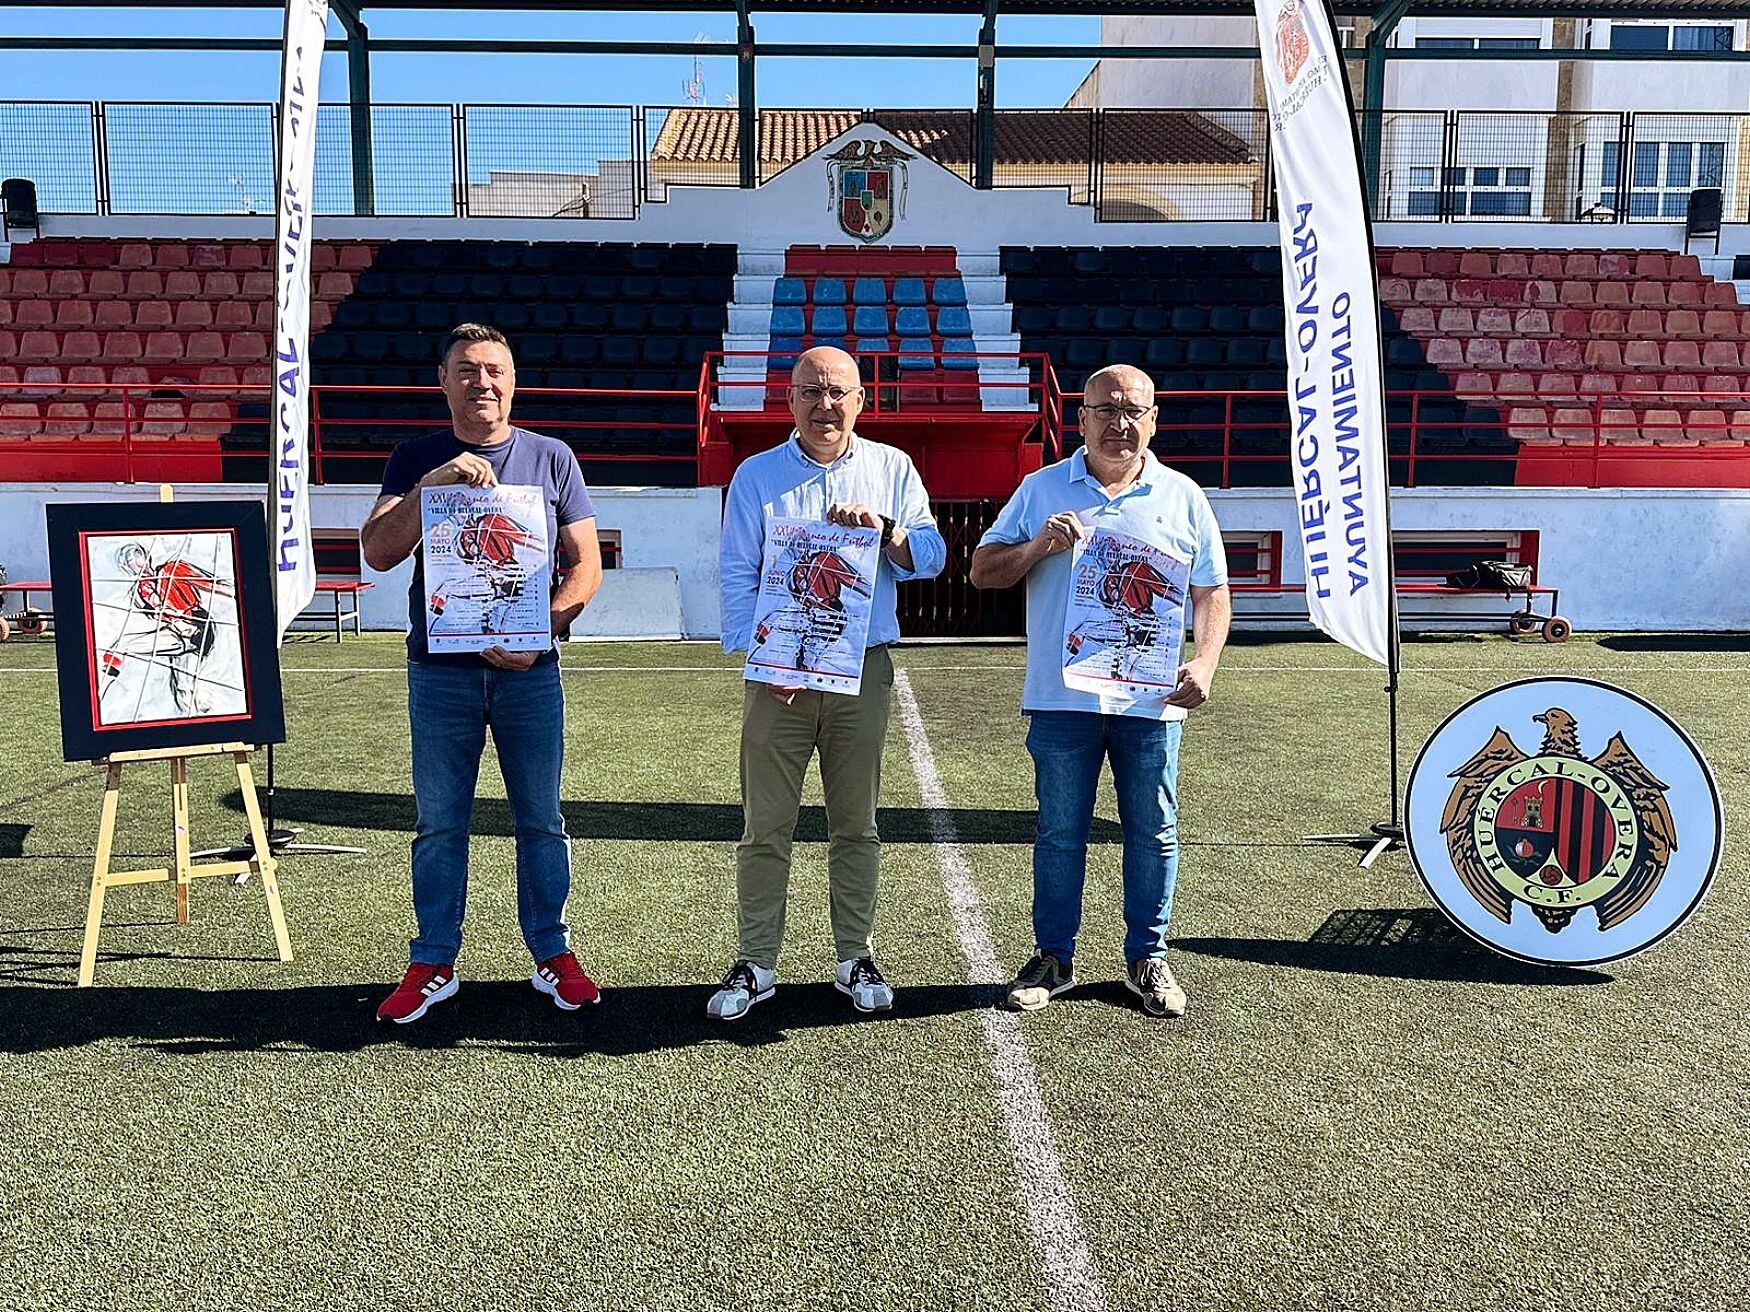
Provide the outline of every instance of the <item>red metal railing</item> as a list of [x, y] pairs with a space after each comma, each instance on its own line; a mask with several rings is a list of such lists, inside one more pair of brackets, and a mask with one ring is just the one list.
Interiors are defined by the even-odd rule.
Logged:
[[[1750, 392], [1646, 392], [1503, 394], [1491, 397], [1492, 418], [1481, 418], [1473, 398], [1468, 418], [1425, 414], [1437, 402], [1448, 416], [1464, 401], [1446, 392], [1392, 391], [1388, 432], [1394, 484], [1441, 484], [1468, 463], [1565, 461], [1567, 486], [1624, 486], [1629, 474], [1694, 460], [1696, 469], [1740, 465], [1729, 482], [1750, 485]], [[0, 384], [0, 476], [14, 457], [78, 457], [79, 470], [57, 477], [136, 481], [142, 457], [265, 450], [271, 427], [273, 388], [166, 382], [151, 384], [4, 382]], [[567, 440], [585, 461], [691, 464], [725, 415], [783, 412], [785, 383], [774, 375], [724, 382], [708, 358], [694, 390], [522, 389], [520, 421]], [[1044, 459], [1059, 459], [1067, 444], [1063, 408], [1081, 397], [1063, 391], [1046, 357], [995, 357], [1030, 364], [1027, 380], [983, 380], [975, 371], [882, 377], [883, 363], [909, 353], [872, 353], [866, 414], [876, 417], [964, 422], [985, 414], [1037, 415]], [[1290, 449], [1290, 421], [1284, 392], [1161, 392], [1155, 451], [1177, 467], [1218, 470], [1206, 483], [1227, 487], [1248, 466], [1281, 463]], [[312, 470], [318, 482], [354, 461], [379, 461], [407, 433], [443, 426], [444, 407], [438, 388], [321, 386], [312, 397]], [[345, 415], [346, 403], [392, 396], [422, 399], [421, 416]], [[693, 407], [688, 419], [590, 417], [591, 408], [653, 406], [675, 401]], [[723, 387], [760, 388], [761, 408], [743, 411], [717, 409]], [[1027, 408], [991, 413], [982, 408], [987, 391], [1026, 389]], [[221, 439], [242, 429], [249, 445], [221, 446]], [[624, 449], [647, 433], [651, 450]], [[555, 403], [576, 404], [578, 417], [566, 417]], [[608, 434], [617, 445], [607, 450], [596, 440]]]

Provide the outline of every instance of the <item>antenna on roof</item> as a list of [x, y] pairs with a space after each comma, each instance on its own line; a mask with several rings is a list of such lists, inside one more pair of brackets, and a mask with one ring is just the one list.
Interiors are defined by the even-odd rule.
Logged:
[[[704, 106], [707, 102], [705, 83], [705, 75], [702, 57], [695, 55], [693, 62], [693, 76], [683, 83], [683, 94], [686, 104], [690, 106]], [[705, 43], [709, 38], [705, 32], [696, 32], [694, 39], [695, 44]]]

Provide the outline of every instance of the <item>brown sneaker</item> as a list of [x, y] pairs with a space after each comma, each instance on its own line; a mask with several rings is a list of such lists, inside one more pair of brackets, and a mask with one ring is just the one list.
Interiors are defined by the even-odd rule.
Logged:
[[1181, 1017], [1186, 1010], [1187, 998], [1184, 990], [1177, 982], [1165, 960], [1161, 958], [1146, 958], [1128, 964], [1127, 984], [1131, 991], [1139, 996], [1143, 1012], [1154, 1017]]
[[1007, 997], [1010, 1007], [1020, 1011], [1035, 1011], [1045, 1008], [1052, 998], [1077, 986], [1072, 967], [1067, 968], [1051, 953], [1038, 953], [1022, 968], [1011, 985]]

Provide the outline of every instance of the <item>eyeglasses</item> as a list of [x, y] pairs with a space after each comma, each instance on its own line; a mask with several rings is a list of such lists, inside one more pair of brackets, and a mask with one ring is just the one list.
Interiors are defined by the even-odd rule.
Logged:
[[1156, 410], [1157, 406], [1142, 407], [1102, 404], [1083, 408], [1083, 413], [1091, 415], [1103, 425], [1110, 426], [1121, 417], [1134, 424], [1141, 422]]
[[799, 385], [792, 388], [797, 397], [808, 405], [815, 405], [824, 399], [837, 406], [854, 392], [860, 392], [863, 388], [823, 387], [813, 385]]

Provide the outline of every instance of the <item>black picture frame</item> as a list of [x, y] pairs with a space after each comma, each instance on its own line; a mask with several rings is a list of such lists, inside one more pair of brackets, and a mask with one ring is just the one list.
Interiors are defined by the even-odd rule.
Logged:
[[46, 507], [63, 751], [67, 761], [96, 760], [119, 751], [143, 751], [234, 742], [257, 746], [286, 740], [264, 507], [253, 501], [52, 504]]

